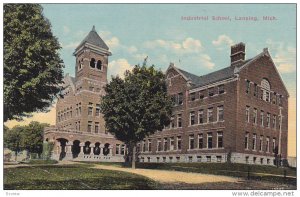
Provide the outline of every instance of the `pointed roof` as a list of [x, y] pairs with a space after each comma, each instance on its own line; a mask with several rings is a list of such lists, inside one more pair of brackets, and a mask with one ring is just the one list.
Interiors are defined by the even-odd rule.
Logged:
[[89, 43], [93, 45], [97, 46], [106, 50], [109, 50], [109, 48], [97, 33], [95, 29], [95, 27], [94, 25], [92, 29], [89, 33], [78, 46], [76, 49], [78, 49], [78, 48], [86, 43]]

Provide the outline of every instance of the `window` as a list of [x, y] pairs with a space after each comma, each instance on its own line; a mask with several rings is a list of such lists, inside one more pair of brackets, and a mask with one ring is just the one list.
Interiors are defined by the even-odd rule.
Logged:
[[207, 162], [211, 162], [211, 156], [206, 156]]
[[199, 123], [199, 124], [203, 124], [204, 122], [204, 110], [202, 109], [200, 109], [198, 113], [198, 117], [199, 121], [198, 119]]
[[165, 151], [169, 150], [168, 149], [167, 144], [168, 146], [168, 143], [167, 138], [164, 138], [163, 149]]
[[257, 157], [253, 157], [253, 162], [255, 165], [257, 158]]
[[177, 139], [177, 150], [181, 150], [181, 136], [178, 136]]
[[142, 152], [145, 152], [146, 150], [146, 143], [144, 139], [143, 142]]
[[181, 129], [182, 125], [182, 116], [183, 115], [179, 114], [177, 116], [177, 127], [180, 127]]
[[225, 92], [224, 89], [224, 85], [219, 85], [218, 88], [218, 92], [219, 94], [223, 94]]
[[78, 121], [78, 131], [80, 131], [80, 125], [81, 127], [80, 122], [80, 121]]
[[95, 114], [96, 116], [100, 116], [100, 104], [96, 104], [96, 110]]
[[213, 144], [212, 143], [212, 139], [213, 141], [212, 137], [212, 133], [207, 133], [207, 148], [210, 149], [211, 149]]
[[272, 98], [272, 102], [273, 104], [277, 104], [277, 96], [276, 92], [274, 92]]
[[250, 121], [249, 110], [250, 112], [250, 107], [248, 106], [246, 106], [246, 122], [249, 122]]
[[166, 157], [163, 157], [163, 162], [166, 162]]
[[183, 93], [179, 93], [178, 96], [178, 105], [182, 105], [183, 103]]
[[89, 91], [94, 91], [94, 87], [92, 86], [90, 86], [89, 89]]
[[176, 157], [177, 162], [180, 162], [180, 157]]
[[255, 107], [253, 110], [253, 123], [256, 124], [257, 124], [257, 110]]
[[267, 113], [267, 127], [270, 128], [270, 113]]
[[98, 60], [97, 63], [97, 69], [101, 70], [102, 68], [102, 64], [101, 60]]
[[209, 108], [207, 112], [208, 122], [213, 122], [213, 108]]
[[175, 123], [174, 116], [171, 116], [171, 121], [170, 126], [171, 128], [175, 128]]
[[278, 100], [278, 105], [281, 106], [282, 106], [282, 95], [279, 95]]
[[148, 162], [150, 163], [151, 162], [151, 158], [149, 157], [147, 157]]
[[203, 94], [205, 93], [203, 89], [202, 91], [199, 92], [199, 97], [200, 99], [204, 99], [205, 95]]
[[268, 136], [266, 139], [266, 152], [269, 152], [270, 150], [270, 145], [269, 147], [270, 143], [269, 145], [270, 141], [270, 138]]
[[151, 152], [152, 151], [151, 144], [151, 139], [148, 139], [148, 151]]
[[171, 95], [171, 99], [173, 104], [174, 105], [178, 104], [176, 102], [176, 95]]
[[192, 93], [190, 93], [190, 101], [194, 101], [196, 98], [196, 93], [194, 92]]
[[192, 156], [189, 156], [188, 159], [189, 162], [192, 162], [193, 158]]
[[250, 81], [248, 80], [246, 80], [246, 93], [249, 94], [250, 92]]
[[272, 143], [272, 149], [273, 153], [276, 153], [277, 152], [276, 147], [276, 138], [273, 138]]
[[258, 97], [258, 87], [256, 83], [254, 83], [254, 96], [257, 97]]
[[278, 129], [281, 130], [281, 126], [282, 118], [279, 114], [278, 123]]
[[276, 115], [273, 115], [272, 128], [275, 129], [276, 129], [276, 119], [277, 119]]
[[173, 157], [169, 157], [169, 162], [172, 163], [173, 159]]
[[223, 146], [223, 132], [218, 132], [217, 135], [217, 142], [218, 148], [222, 148]]
[[197, 156], [197, 162], [201, 162], [202, 157], [201, 156]]
[[264, 124], [264, 111], [261, 111], [260, 116], [260, 124], [263, 128]]
[[93, 58], [91, 58], [90, 65], [90, 67], [95, 68], [95, 59]]
[[214, 94], [214, 87], [210, 88], [209, 87], [208, 92], [209, 96], [213, 96]]
[[252, 139], [252, 150], [256, 150], [256, 134], [253, 134]]
[[245, 158], [247, 165], [249, 162], [249, 156], [246, 156]]
[[264, 79], [261, 81], [262, 95], [262, 99], [265, 101], [270, 102], [270, 82], [269, 84], [268, 80]]
[[194, 135], [192, 134], [193, 135], [189, 135], [189, 149], [194, 149]]
[[95, 133], [99, 133], [99, 122], [95, 122]]
[[217, 110], [218, 111], [218, 115], [217, 118], [218, 116], [218, 121], [223, 121], [224, 119], [224, 110], [223, 106], [219, 106]]
[[92, 115], [93, 111], [93, 103], [89, 103], [88, 111], [88, 115]]
[[249, 139], [249, 133], [246, 133], [245, 136], [245, 143], [244, 141], [245, 145], [245, 149], [247, 149], [248, 151], [249, 147], [248, 141]]
[[222, 156], [216, 156], [217, 160], [218, 163], [219, 161], [219, 164], [222, 160]]
[[161, 139], [157, 139], [157, 151], [161, 151]]
[[120, 154], [120, 144], [116, 144], [116, 153], [117, 155]]
[[203, 134], [198, 134], [198, 147], [199, 149], [203, 149], [204, 148], [203, 145]]
[[175, 142], [174, 141], [174, 137], [171, 137], [170, 140], [170, 150], [174, 150]]
[[121, 145], [121, 154], [124, 155], [125, 153], [125, 145], [123, 145], [125, 144]]
[[190, 125], [194, 125], [195, 123], [195, 112], [193, 111], [191, 112], [190, 113]]
[[260, 138], [259, 147], [259, 151], [263, 151], [263, 136], [261, 134]]
[[87, 130], [90, 134], [92, 130], [92, 121], [88, 121], [88, 128]]
[[261, 165], [262, 163], [263, 165], [264, 160], [262, 157], [260, 160]]
[[160, 162], [160, 157], [155, 158], [157, 159], [157, 162]]

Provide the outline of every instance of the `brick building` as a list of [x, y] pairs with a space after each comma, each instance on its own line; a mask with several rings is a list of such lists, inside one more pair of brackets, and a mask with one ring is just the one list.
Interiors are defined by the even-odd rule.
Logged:
[[[138, 144], [139, 158], [141, 162], [228, 162], [273, 165], [274, 155], [278, 152], [283, 159], [287, 158], [288, 104], [288, 93], [272, 59], [267, 49], [263, 49], [261, 53], [250, 59], [245, 60], [245, 46], [242, 42], [231, 47], [231, 61], [230, 65], [222, 69], [203, 76], [198, 76], [182, 70], [171, 63], [166, 72], [167, 77], [168, 91], [175, 103], [171, 124], [162, 131], [158, 131]], [[56, 142], [53, 154], [53, 158], [60, 159], [113, 161], [123, 161], [126, 147], [105, 130], [105, 123], [99, 111], [99, 105], [104, 86], [107, 82], [108, 57], [111, 53], [94, 28], [75, 50], [74, 54], [76, 58], [76, 71], [75, 78], [67, 75], [64, 80], [65, 84], [64, 97], [58, 100], [56, 108], [56, 126], [47, 128], [45, 132], [45, 140]]]

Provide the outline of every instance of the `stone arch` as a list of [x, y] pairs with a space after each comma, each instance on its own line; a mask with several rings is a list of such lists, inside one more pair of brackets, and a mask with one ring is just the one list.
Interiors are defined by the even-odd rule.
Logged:
[[95, 143], [94, 153], [95, 155], [99, 155], [100, 153], [100, 143], [98, 142]]
[[68, 142], [68, 140], [64, 138], [57, 138], [57, 140], [59, 144], [60, 148], [59, 155], [59, 160], [63, 160], [61, 159], [65, 158], [66, 154], [66, 146]]
[[79, 140], [75, 140], [73, 141], [72, 152], [73, 158], [77, 158], [80, 152], [80, 141]]
[[97, 66], [97, 69], [102, 70], [102, 62], [103, 61], [99, 60], [97, 62], [96, 68]]
[[90, 141], [86, 141], [84, 147], [83, 151], [85, 155], [86, 154], [90, 154], [91, 152], [91, 146], [90, 148], [91, 142]]
[[105, 143], [103, 150], [103, 155], [105, 155], [105, 156], [109, 154], [110, 153], [110, 149], [109, 148], [110, 144], [109, 143]]
[[96, 60], [93, 58], [91, 58], [90, 65], [90, 67], [95, 68], [95, 64]]

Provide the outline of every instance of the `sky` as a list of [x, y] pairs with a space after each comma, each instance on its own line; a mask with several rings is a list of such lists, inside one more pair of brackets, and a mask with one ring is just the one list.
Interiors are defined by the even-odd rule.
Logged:
[[[288, 153], [291, 157], [296, 155], [296, 4], [290, 4], [42, 4], [45, 16], [51, 23], [53, 33], [58, 39], [62, 47], [60, 53], [65, 65], [64, 72], [74, 76], [75, 72], [75, 58], [72, 54], [78, 45], [95, 25], [96, 31], [109, 47], [112, 54], [109, 58], [108, 76], [117, 74], [122, 75], [126, 69], [130, 69], [136, 64], [141, 64], [146, 56], [148, 56], [148, 64], [153, 64], [164, 72], [172, 61], [177, 67], [197, 75], [203, 75], [220, 69], [230, 65], [230, 46], [243, 41], [246, 45], [246, 59], [253, 57], [267, 47], [290, 94], [289, 103], [289, 140]], [[55, 124], [55, 105], [46, 113], [34, 113], [32, 118], [26, 118], [23, 122], [11, 121], [5, 124], [10, 127], [18, 124], [26, 124], [33, 120]], [[198, 16], [198, 20], [184, 20], [190, 16]], [[263, 20], [264, 15], [276, 20]], [[213, 20], [213, 18], [221, 17], [228, 20]], [[255, 20], [237, 20], [242, 18]]]

